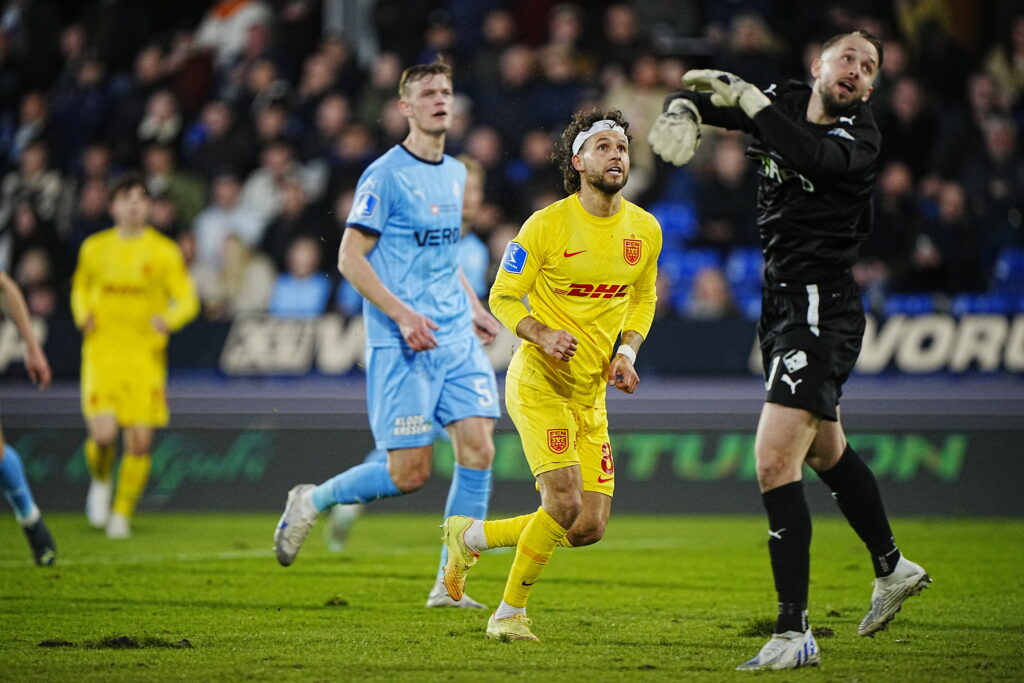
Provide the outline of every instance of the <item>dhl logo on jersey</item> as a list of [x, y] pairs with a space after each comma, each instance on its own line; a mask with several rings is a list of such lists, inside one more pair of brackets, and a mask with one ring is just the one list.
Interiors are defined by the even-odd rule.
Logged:
[[610, 284], [571, 284], [568, 290], [557, 288], [553, 290], [556, 294], [587, 298], [617, 298], [626, 296], [628, 285], [624, 284], [620, 285]]
[[147, 294], [145, 287], [126, 284], [103, 284], [102, 291], [106, 294], [110, 294], [132, 296], [138, 296]]

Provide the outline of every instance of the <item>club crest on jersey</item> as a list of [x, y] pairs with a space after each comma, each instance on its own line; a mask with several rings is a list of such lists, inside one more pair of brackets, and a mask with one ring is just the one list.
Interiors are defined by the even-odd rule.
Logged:
[[355, 198], [353, 214], [361, 218], [371, 218], [375, 213], [376, 209], [379, 204], [379, 197], [371, 192], [363, 191]]
[[568, 447], [568, 429], [547, 429], [547, 438], [549, 450], [553, 453], [558, 454], [564, 453]]
[[528, 253], [522, 246], [515, 242], [510, 241], [507, 246], [502, 261], [502, 268], [509, 273], [517, 274], [521, 274], [524, 268], [528, 257]]
[[627, 238], [623, 240], [623, 253], [624, 259], [627, 264], [632, 266], [637, 264], [640, 260], [642, 251], [642, 241], [638, 239], [631, 239]]

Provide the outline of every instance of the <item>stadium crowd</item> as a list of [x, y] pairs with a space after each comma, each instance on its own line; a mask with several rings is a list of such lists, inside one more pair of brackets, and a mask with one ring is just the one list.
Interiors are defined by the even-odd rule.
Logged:
[[396, 106], [398, 77], [405, 66], [442, 56], [455, 66], [455, 122], [447, 136], [448, 152], [471, 158], [485, 171], [483, 199], [466, 216], [463, 269], [483, 297], [508, 240], [531, 212], [563, 196], [561, 177], [549, 160], [557, 135], [578, 108], [620, 108], [630, 123], [632, 172], [624, 195], [656, 214], [665, 233], [658, 316], [756, 318], [760, 303], [760, 255], [754, 202], [757, 170], [745, 157], [743, 136], [709, 130], [692, 164], [678, 169], [656, 160], [645, 139], [668, 93], [679, 88], [684, 71], [711, 63], [764, 87], [788, 74], [807, 73], [813, 46], [834, 33], [863, 27], [884, 38], [884, 63], [872, 103], [884, 140], [874, 207], [875, 228], [854, 271], [874, 312], [1024, 312], [1024, 169], [1019, 132], [1024, 116], [1024, 1], [855, 0], [789, 3], [778, 0], [697, 0], [571, 3], [548, 0], [438, 0], [343, 3], [339, 0], [247, 0], [59, 3], [55, 0], [7, 0], [0, 7], [0, 264], [24, 290], [32, 314], [67, 315], [70, 276], [83, 239], [112, 224], [107, 205], [109, 181], [124, 171], [140, 169], [154, 200], [152, 225], [178, 241], [194, 276], [207, 319], [261, 311], [288, 316], [359, 312], [359, 295], [336, 273], [337, 250], [358, 177], [368, 163], [405, 136], [406, 125]]

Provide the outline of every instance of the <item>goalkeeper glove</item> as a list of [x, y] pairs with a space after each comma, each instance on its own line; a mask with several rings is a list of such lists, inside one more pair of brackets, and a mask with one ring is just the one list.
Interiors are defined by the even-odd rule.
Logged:
[[686, 84], [699, 91], [712, 92], [711, 101], [715, 106], [724, 107], [734, 107], [739, 106], [750, 118], [754, 118], [758, 112], [770, 104], [770, 100], [755, 86], [730, 73], [711, 69], [691, 70], [685, 73], [682, 80]]
[[648, 135], [648, 141], [654, 152], [666, 161], [678, 166], [684, 165], [690, 161], [699, 145], [701, 138], [701, 118], [695, 103], [684, 97], [679, 97], [672, 100], [664, 112], [658, 116]]

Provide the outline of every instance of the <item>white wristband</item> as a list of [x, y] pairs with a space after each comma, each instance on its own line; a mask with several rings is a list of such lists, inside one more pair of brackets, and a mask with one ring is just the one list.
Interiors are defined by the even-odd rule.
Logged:
[[623, 355], [630, 359], [631, 363], [635, 364], [636, 358], [636, 353], [634, 349], [628, 345], [624, 344], [619, 346], [616, 353]]

